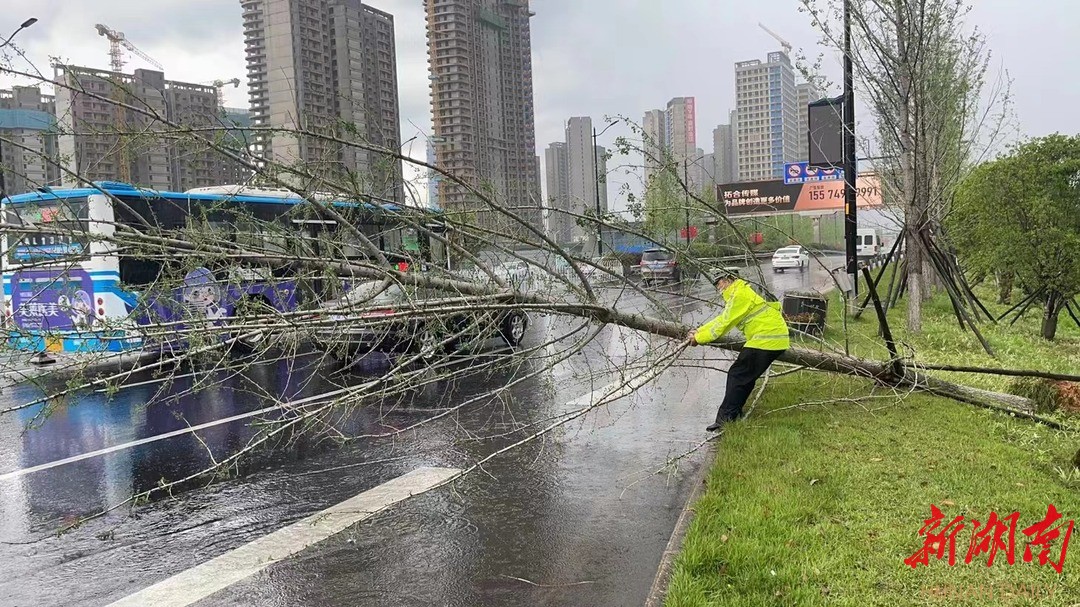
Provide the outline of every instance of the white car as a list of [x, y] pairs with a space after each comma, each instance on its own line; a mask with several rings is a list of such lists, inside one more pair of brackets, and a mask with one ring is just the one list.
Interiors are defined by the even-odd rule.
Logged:
[[802, 247], [797, 245], [780, 248], [774, 254], [772, 258], [772, 267], [774, 272], [782, 272], [787, 269], [798, 269], [801, 273], [810, 265], [810, 259], [807, 250]]
[[530, 268], [526, 262], [519, 260], [509, 260], [493, 267], [494, 272], [501, 277], [514, 287], [520, 287], [528, 281], [530, 277]]

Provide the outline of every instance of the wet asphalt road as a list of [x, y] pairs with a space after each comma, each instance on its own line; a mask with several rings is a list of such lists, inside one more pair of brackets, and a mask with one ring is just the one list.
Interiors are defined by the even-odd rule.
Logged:
[[[201, 605], [632, 605], [644, 602], [663, 550], [704, 456], [700, 452], [657, 475], [667, 460], [698, 444], [722, 394], [724, 374], [698, 368], [674, 369], [636, 393], [485, 464], [483, 471], [402, 503], [196, 604]], [[236, 451], [254, 434], [248, 418], [0, 480], [0, 559], [6, 570], [0, 582], [0, 605], [105, 605], [421, 466], [463, 467], [525, 436], [508, 431], [570, 409], [569, 403], [616, 379], [620, 363], [667, 341], [608, 326], [580, 355], [514, 388], [510, 399], [475, 406], [391, 439], [366, 439], [344, 444], [306, 439], [286, 447], [261, 451], [231, 477], [188, 487], [168, 498], [110, 513], [59, 537], [48, 535], [61, 525], [106, 508], [165, 479], [181, 478], [220, 457]], [[30, 409], [0, 417], [0, 475], [258, 410], [273, 396], [290, 400], [321, 392], [343, 378], [299, 360], [256, 365], [203, 391], [188, 393], [194, 379], [182, 377], [165, 391], [158, 383], [131, 388], [110, 400], [102, 393], [86, 394], [30, 431], [22, 431], [36, 411]], [[344, 417], [338, 425], [351, 435], [373, 433], [409, 425], [535, 368], [538, 362], [525, 360], [520, 369], [427, 388], [402, 402], [382, 404]], [[821, 269], [773, 275], [766, 265], [765, 275], [775, 292], [825, 286], [829, 279]], [[693, 323], [716, 311], [672, 293], [658, 297]], [[566, 320], [535, 316], [526, 343], [538, 343], [565, 330]], [[373, 355], [347, 381], [360, 381], [385, 368], [386, 360]], [[7, 388], [0, 407], [34, 399], [34, 387]], [[619, 300], [620, 309], [645, 310], [646, 303], [636, 295]], [[703, 282], [688, 286], [698, 296], [716, 297]], [[689, 356], [709, 356], [722, 369], [717, 352], [697, 348]]]

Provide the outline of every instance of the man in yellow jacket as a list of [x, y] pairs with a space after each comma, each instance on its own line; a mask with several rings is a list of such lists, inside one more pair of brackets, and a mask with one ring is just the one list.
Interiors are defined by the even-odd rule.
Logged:
[[752, 392], [757, 380], [782, 353], [790, 347], [789, 330], [777, 302], [767, 302], [744, 281], [740, 279], [736, 269], [724, 268], [714, 281], [725, 302], [723, 314], [688, 334], [689, 345], [701, 345], [715, 341], [734, 328], [740, 329], [746, 337], [746, 342], [738, 356], [728, 371], [726, 393], [718, 411], [715, 422], [707, 427], [707, 432], [719, 431], [725, 423], [738, 419], [742, 414], [742, 408]]

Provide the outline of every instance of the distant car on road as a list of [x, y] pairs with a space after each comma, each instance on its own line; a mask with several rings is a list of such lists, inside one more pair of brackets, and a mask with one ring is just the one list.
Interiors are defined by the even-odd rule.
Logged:
[[[420, 352], [428, 359], [444, 351], [456, 349], [471, 339], [499, 336], [511, 347], [519, 345], [527, 331], [528, 317], [523, 310], [507, 309], [491, 313], [480, 310], [461, 311], [431, 316], [410, 316], [401, 313], [414, 309], [438, 305], [440, 300], [454, 299], [456, 294], [432, 289], [425, 289], [393, 283], [384, 287], [383, 281], [365, 281], [357, 284], [343, 297], [327, 304], [324, 309], [331, 323], [319, 332], [318, 341], [328, 348], [344, 345], [350, 354], [369, 351], [396, 352]], [[455, 304], [461, 308], [459, 299]]]
[[857, 257], [861, 259], [872, 259], [882, 254], [882, 240], [878, 230], [870, 228], [859, 228], [857, 231], [856, 245], [857, 253]]
[[787, 269], [798, 269], [801, 273], [809, 266], [810, 260], [809, 255], [806, 249], [797, 245], [793, 245], [778, 249], [773, 255], [772, 260], [772, 267], [774, 272], [780, 273]]
[[681, 272], [674, 253], [663, 249], [655, 248], [645, 250], [642, 255], [640, 267], [642, 281], [647, 283], [658, 280], [668, 280], [678, 282], [681, 278]]

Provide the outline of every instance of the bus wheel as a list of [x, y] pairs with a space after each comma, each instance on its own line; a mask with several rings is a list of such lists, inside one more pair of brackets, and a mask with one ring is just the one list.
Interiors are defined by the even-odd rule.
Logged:
[[[268, 337], [266, 331], [254, 331], [248, 330], [239, 335], [234, 343], [234, 349], [241, 354], [252, 354], [265, 347]], [[247, 295], [238, 302], [237, 308], [246, 313], [262, 313], [275, 309], [263, 295]], [[237, 318], [235, 312], [233, 318]]]

